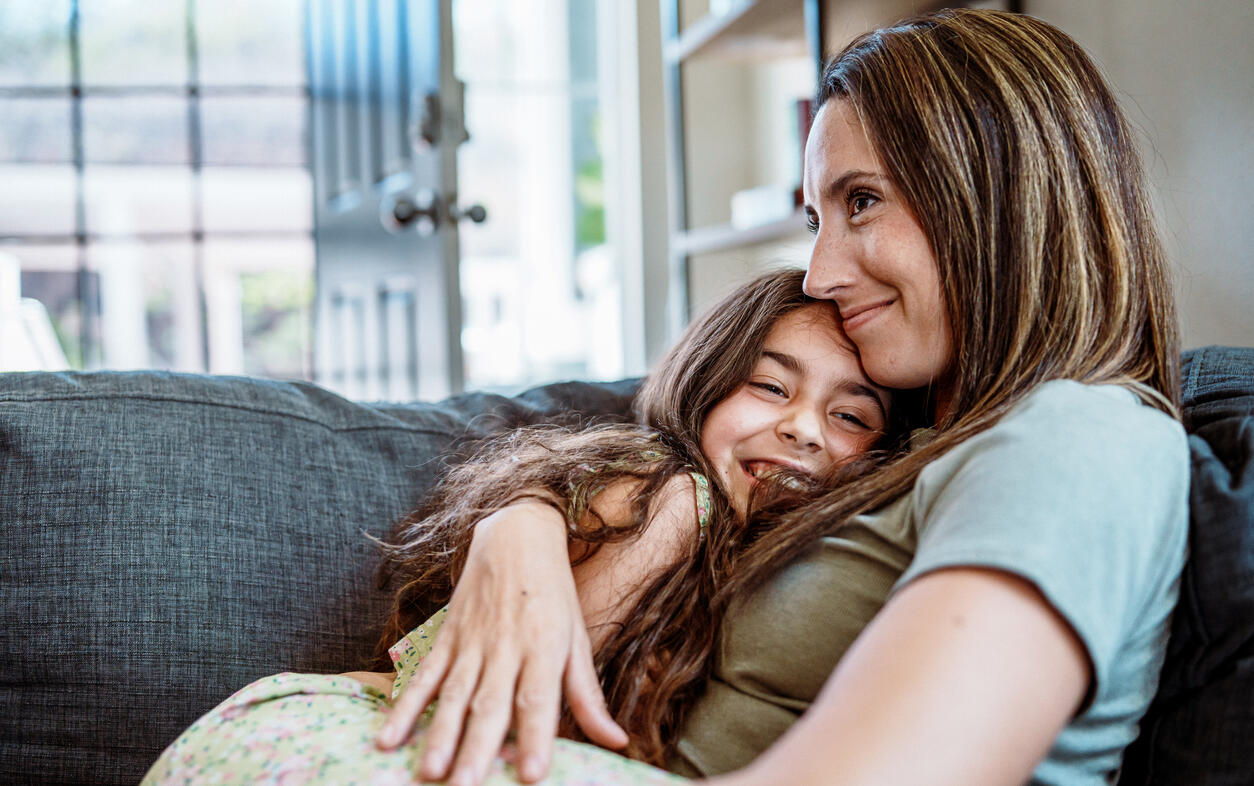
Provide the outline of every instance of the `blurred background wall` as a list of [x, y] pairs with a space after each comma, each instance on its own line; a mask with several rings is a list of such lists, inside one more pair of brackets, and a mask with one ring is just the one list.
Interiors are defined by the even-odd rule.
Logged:
[[[814, 94], [816, 58], [807, 48], [800, 0], [442, 0], [453, 22], [453, 68], [464, 86], [464, 117], [470, 140], [457, 148], [459, 199], [487, 207], [487, 222], [460, 225], [461, 339], [468, 387], [510, 390], [559, 378], [609, 378], [643, 373], [677, 335], [684, 319], [763, 267], [806, 264], [810, 240], [791, 204], [732, 213], [733, 196], [754, 188], [785, 199], [799, 183], [801, 144], [797, 102]], [[318, 253], [313, 230], [306, 19], [310, 3], [346, 8], [404, 8], [420, 0], [162, 0], [0, 0], [0, 282], [0, 327], [42, 320], [38, 344], [14, 353], [16, 327], [0, 334], [0, 369], [40, 356], [73, 368], [149, 368], [311, 379], [314, 282]], [[1254, 343], [1254, 223], [1247, 217], [1254, 195], [1254, 8], [1249, 0], [1023, 0], [1019, 6], [1072, 34], [1103, 67], [1140, 136], [1177, 282], [1186, 346]], [[824, 40], [829, 55], [858, 33], [934, 4], [917, 0], [824, 0]], [[684, 173], [686, 225], [677, 226], [667, 177]], [[678, 63], [680, 100], [668, 105], [666, 79]], [[684, 144], [668, 149], [676, 117], [683, 122]], [[673, 11], [678, 18], [678, 45], [664, 28]], [[687, 261], [684, 279], [675, 276], [677, 251]]]

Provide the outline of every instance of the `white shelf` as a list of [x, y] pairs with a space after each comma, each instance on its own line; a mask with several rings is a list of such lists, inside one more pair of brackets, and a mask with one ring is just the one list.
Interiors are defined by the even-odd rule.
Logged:
[[806, 221], [803, 211], [798, 209], [792, 215], [779, 220], [743, 229], [736, 229], [729, 225], [718, 225], [694, 229], [672, 236], [671, 248], [682, 254], [691, 255], [736, 249], [789, 238], [795, 236], [799, 239], [806, 231]]
[[706, 56], [742, 60], [759, 60], [803, 56], [807, 55], [803, 0], [740, 0], [726, 14], [708, 15], [691, 24], [672, 42], [665, 45], [664, 56], [668, 62], [677, 63], [699, 56]]

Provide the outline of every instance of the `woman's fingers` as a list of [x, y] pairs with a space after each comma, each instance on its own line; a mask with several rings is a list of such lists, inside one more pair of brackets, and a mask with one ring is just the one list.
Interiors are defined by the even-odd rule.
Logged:
[[461, 652], [453, 664], [441, 687], [434, 715], [424, 732], [425, 746], [418, 775], [426, 780], [444, 780], [456, 751], [471, 700], [479, 686], [482, 662], [477, 653]]
[[514, 702], [514, 713], [516, 728], [516, 763], [518, 774], [523, 782], [530, 783], [539, 780], [546, 774], [559, 719], [561, 694], [560, 689], [562, 675], [560, 659], [532, 658], [523, 668], [516, 691]]
[[452, 659], [454, 631], [448, 630], [446, 639], [442, 639], [422, 661], [390, 711], [388, 719], [381, 728], [377, 740], [377, 745], [384, 750], [394, 749], [403, 743], [411, 734], [418, 718], [434, 699], [442, 684]]
[[483, 672], [476, 691], [470, 701], [465, 722], [465, 731], [461, 739], [452, 773], [448, 783], [452, 786], [474, 786], [482, 781], [500, 750], [510, 726], [512, 711], [512, 700], [517, 680], [518, 658], [512, 654], [499, 654], [490, 660]]
[[621, 749], [628, 744], [628, 735], [613, 719], [608, 711], [593, 661], [589, 639], [585, 628], [580, 624], [571, 634], [572, 640], [565, 671], [566, 698], [575, 720], [591, 742], [612, 749]]

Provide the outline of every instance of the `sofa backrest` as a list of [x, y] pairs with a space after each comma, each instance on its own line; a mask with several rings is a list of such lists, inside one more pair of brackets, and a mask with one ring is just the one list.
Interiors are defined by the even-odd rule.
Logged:
[[347, 401], [311, 385], [231, 378], [139, 372], [132, 373], [0, 374], [0, 598], [0, 783], [135, 783], [176, 734], [236, 689], [264, 675], [281, 671], [337, 672], [365, 668], [389, 600], [375, 585], [377, 554], [364, 533], [381, 537], [433, 485], [448, 450], [500, 428], [580, 414], [620, 417], [627, 413], [633, 383], [553, 385], [512, 398], [474, 393], [436, 404], [366, 405]]
[[1181, 580], [1180, 600], [1174, 615], [1168, 653], [1155, 700], [1141, 726], [1141, 734], [1126, 754], [1120, 785], [1245, 786], [1254, 783], [1254, 350], [1208, 346], [1185, 354], [1183, 369], [1184, 424], [1189, 434], [1192, 469], [1190, 496], [1190, 556]]
[[[81, 374], [0, 374], [0, 598], [0, 783], [134, 783], [179, 731], [239, 687], [277, 670], [336, 672], [365, 667], [389, 598], [375, 586], [376, 553], [363, 533], [380, 536], [429, 490], [450, 451], [488, 433], [525, 423], [625, 418], [636, 382], [549, 385], [512, 398], [474, 393], [434, 404], [370, 405], [349, 402], [311, 385], [233, 378], [136, 372]], [[1185, 354], [1184, 403], [1193, 461], [1191, 550], [1159, 693], [1126, 760], [1121, 784], [1250, 784], [1254, 765], [1247, 741], [1254, 739], [1254, 349], [1208, 348]]]

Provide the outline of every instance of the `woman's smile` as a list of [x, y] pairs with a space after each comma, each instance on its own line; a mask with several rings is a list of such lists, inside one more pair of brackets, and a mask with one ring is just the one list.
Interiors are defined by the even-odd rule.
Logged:
[[847, 335], [858, 330], [886, 311], [896, 301], [890, 300], [862, 306], [845, 306], [840, 303], [838, 298], [838, 309], [842, 316], [842, 325]]

